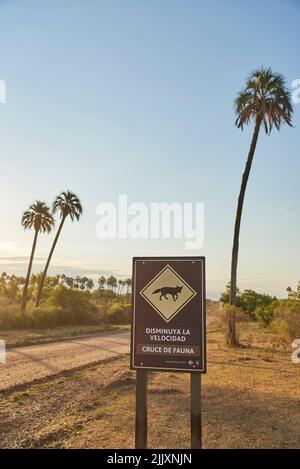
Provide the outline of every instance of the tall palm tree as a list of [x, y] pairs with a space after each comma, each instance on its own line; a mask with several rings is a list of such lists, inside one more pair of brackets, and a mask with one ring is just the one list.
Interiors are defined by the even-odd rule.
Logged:
[[125, 285], [124, 281], [120, 279], [118, 281], [118, 288], [117, 293], [120, 295], [122, 292]]
[[68, 288], [73, 289], [74, 287], [74, 279], [71, 277], [65, 277], [65, 282]]
[[98, 280], [98, 286], [99, 284], [98, 288], [99, 290], [103, 290], [106, 283], [106, 278], [102, 275]]
[[86, 283], [86, 288], [88, 291], [92, 291], [94, 287], [94, 282], [93, 280], [89, 278]]
[[131, 278], [127, 278], [124, 282], [124, 283], [127, 287], [127, 289], [126, 294], [129, 295], [129, 292], [132, 284], [132, 280]]
[[112, 275], [107, 279], [107, 283], [106, 281], [108, 287], [113, 291], [114, 291], [114, 290], [117, 286], [117, 279], [113, 276]]
[[81, 280], [81, 278], [78, 274], [75, 278], [74, 287], [76, 290], [80, 288]]
[[[290, 94], [287, 88], [284, 77], [280, 74], [274, 73], [272, 69], [263, 67], [251, 73], [246, 83], [245, 89], [239, 93], [235, 101], [235, 109], [237, 117], [235, 123], [237, 127], [243, 130], [244, 126], [253, 122], [254, 126], [252, 138], [244, 171], [238, 199], [234, 231], [232, 252], [231, 269], [230, 296], [230, 304], [235, 306], [237, 287], [237, 269], [240, 227], [244, 198], [248, 180], [261, 126], [264, 128], [267, 135], [271, 133], [273, 126], [279, 131], [282, 123], [292, 126], [292, 119], [293, 109]], [[232, 313], [228, 323], [228, 341], [230, 345], [237, 345], [235, 313]]]
[[26, 277], [24, 286], [22, 302], [21, 308], [21, 312], [24, 313], [26, 308], [26, 305], [28, 289], [33, 260], [37, 242], [38, 234], [41, 232], [50, 233], [50, 232], [54, 226], [54, 218], [50, 211], [49, 207], [45, 203], [40, 201], [37, 201], [30, 206], [29, 210], [25, 211], [22, 217], [21, 224], [24, 229], [34, 229], [34, 238], [32, 247], [31, 254]]
[[53, 204], [53, 213], [59, 212], [61, 220], [59, 226], [58, 230], [55, 237], [50, 251], [48, 257], [43, 273], [40, 284], [36, 300], [36, 306], [38, 306], [41, 298], [44, 284], [48, 269], [52, 256], [65, 221], [69, 217], [73, 223], [74, 219], [78, 221], [83, 211], [82, 206], [78, 197], [73, 193], [68, 191], [64, 192], [57, 196]]
[[88, 279], [85, 275], [84, 277], [81, 277], [80, 284], [80, 288], [82, 291], [86, 290], [86, 285], [88, 281]]

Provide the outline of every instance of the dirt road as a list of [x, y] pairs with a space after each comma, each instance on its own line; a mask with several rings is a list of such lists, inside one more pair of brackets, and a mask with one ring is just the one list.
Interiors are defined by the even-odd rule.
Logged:
[[[290, 350], [283, 349], [277, 335], [259, 327], [257, 323], [247, 322], [241, 328], [241, 340], [245, 347], [228, 348], [225, 343], [223, 333], [218, 326], [209, 327], [207, 337], [208, 371], [202, 378], [203, 447], [211, 449], [222, 448], [238, 449], [243, 448], [299, 448], [300, 434], [300, 406], [299, 367], [291, 362]], [[84, 367], [79, 370], [61, 373], [37, 383], [30, 384], [3, 394], [0, 398], [0, 448], [134, 448], [134, 439], [136, 374], [129, 370], [129, 357], [116, 355], [117, 359]], [[190, 390], [189, 373], [166, 373], [149, 373], [148, 389], [149, 429], [149, 448], [190, 448]]]
[[[23, 386], [66, 371], [74, 370], [112, 358], [119, 356], [123, 356], [129, 352], [129, 346], [130, 332], [126, 332], [110, 331], [111, 332], [100, 333], [96, 336], [80, 338], [76, 338], [66, 341], [12, 348], [7, 350], [6, 359], [6, 364], [0, 364], [0, 392]], [[219, 305], [215, 302], [208, 307], [206, 320], [207, 326], [216, 320], [216, 314]]]
[[53, 376], [62, 372], [71, 370], [112, 358], [119, 355], [122, 356], [129, 352], [129, 331], [124, 332], [116, 332], [102, 333], [96, 336], [91, 337], [79, 338], [62, 342], [13, 348], [8, 350], [6, 356], [6, 364], [0, 364], [0, 391], [6, 390], [37, 381], [47, 377]]

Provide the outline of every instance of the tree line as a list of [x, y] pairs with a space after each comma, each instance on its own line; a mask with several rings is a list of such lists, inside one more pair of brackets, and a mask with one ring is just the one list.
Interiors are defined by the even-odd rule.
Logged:
[[[63, 274], [57, 274], [59, 275], [51, 276], [47, 275], [44, 280], [43, 293], [43, 297], [47, 298], [50, 291], [59, 286], [62, 285], [71, 290], [80, 290], [86, 292], [101, 292], [110, 291], [117, 295], [129, 295], [131, 292], [132, 279], [128, 278], [124, 280], [112, 276], [106, 277], [102, 276], [98, 278], [97, 282], [90, 278], [78, 275], [74, 277]], [[26, 280], [24, 276], [18, 276], [14, 274], [10, 275], [3, 271], [0, 277], [0, 295], [5, 297], [13, 301], [22, 298], [25, 282]], [[43, 273], [36, 274], [31, 274], [30, 277], [27, 289], [27, 299], [36, 299], [40, 285]]]

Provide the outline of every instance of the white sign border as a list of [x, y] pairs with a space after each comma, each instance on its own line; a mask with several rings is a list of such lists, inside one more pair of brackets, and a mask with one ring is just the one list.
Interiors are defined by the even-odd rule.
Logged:
[[[131, 339], [132, 361], [131, 365], [133, 369], [143, 369], [168, 371], [199, 372], [206, 373], [206, 361], [205, 340], [202, 340], [202, 368], [196, 368], [198, 369], [190, 368], [192, 369], [184, 368], [171, 368], [153, 367], [149, 367], [139, 366], [134, 364], [135, 360], [135, 345], [134, 341], [135, 333], [135, 289], [132, 293], [132, 299], [133, 303], [132, 310], [133, 314], [132, 323]], [[136, 262], [163, 262], [164, 260], [167, 262], [177, 261], [182, 262], [186, 262], [190, 260], [192, 262], [201, 262], [202, 264], [201, 275], [202, 291], [206, 293], [204, 282], [204, 270], [205, 258], [196, 258], [186, 256], [186, 258], [179, 257], [169, 258], [171, 257], [147, 258], [134, 258], [134, 263], [133, 267], [134, 275], [134, 286], [136, 289]], [[204, 339], [205, 339], [206, 330], [205, 311], [205, 304], [206, 298], [202, 294], [202, 331], [204, 331]]]

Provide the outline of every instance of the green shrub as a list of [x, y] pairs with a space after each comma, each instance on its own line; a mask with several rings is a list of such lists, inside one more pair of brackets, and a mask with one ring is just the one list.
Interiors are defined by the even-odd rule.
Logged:
[[270, 305], [263, 307], [265, 306], [260, 306], [256, 308], [255, 312], [255, 316], [258, 322], [264, 327], [269, 327], [271, 323], [274, 319], [274, 311], [278, 305], [280, 303], [277, 301], [273, 301]]
[[[256, 316], [255, 312], [257, 308], [265, 308], [270, 305], [271, 305], [273, 301], [276, 301], [276, 297], [265, 294], [258, 293], [251, 289], [247, 289], [242, 292], [237, 288], [237, 294], [235, 303], [237, 307], [241, 308], [249, 317], [250, 319], [255, 320]], [[226, 291], [222, 293], [220, 299], [223, 303], [228, 304], [230, 295], [230, 282], [226, 287]]]
[[105, 321], [105, 319], [108, 313], [107, 314], [109, 306], [106, 302], [99, 305], [97, 305], [97, 314], [99, 321]]
[[51, 292], [45, 305], [49, 306], [61, 307], [64, 311], [65, 321], [71, 321], [71, 324], [93, 324], [97, 323], [97, 308], [91, 301], [89, 293], [77, 290], [71, 290], [63, 286], [61, 286]]
[[274, 316], [275, 318], [272, 324], [273, 331], [278, 333], [284, 338], [289, 341], [291, 341], [297, 338], [300, 338], [300, 300], [284, 300], [280, 301], [274, 312]]
[[61, 286], [51, 291], [48, 299], [37, 308], [29, 303], [25, 314], [20, 313], [20, 305], [16, 304], [12, 305], [6, 304], [0, 304], [0, 329], [4, 330], [11, 329], [41, 328], [71, 325], [91, 325], [99, 323], [98, 311], [97, 307], [91, 302], [89, 294], [83, 291], [71, 290]]
[[0, 310], [0, 329], [4, 330], [11, 329], [16, 329], [26, 327], [30, 327], [29, 324], [30, 322], [27, 315], [25, 316], [21, 314], [20, 309], [20, 305], [1, 305]]
[[126, 304], [114, 303], [109, 306], [105, 318], [106, 322], [113, 323], [117, 323], [121, 324], [125, 323], [129, 323], [131, 319], [131, 304]]
[[72, 311], [68, 309], [65, 309], [60, 306], [45, 305], [40, 307], [32, 309], [28, 314], [30, 318], [31, 327], [36, 328], [42, 328], [53, 327], [69, 325], [77, 325], [76, 319]]

